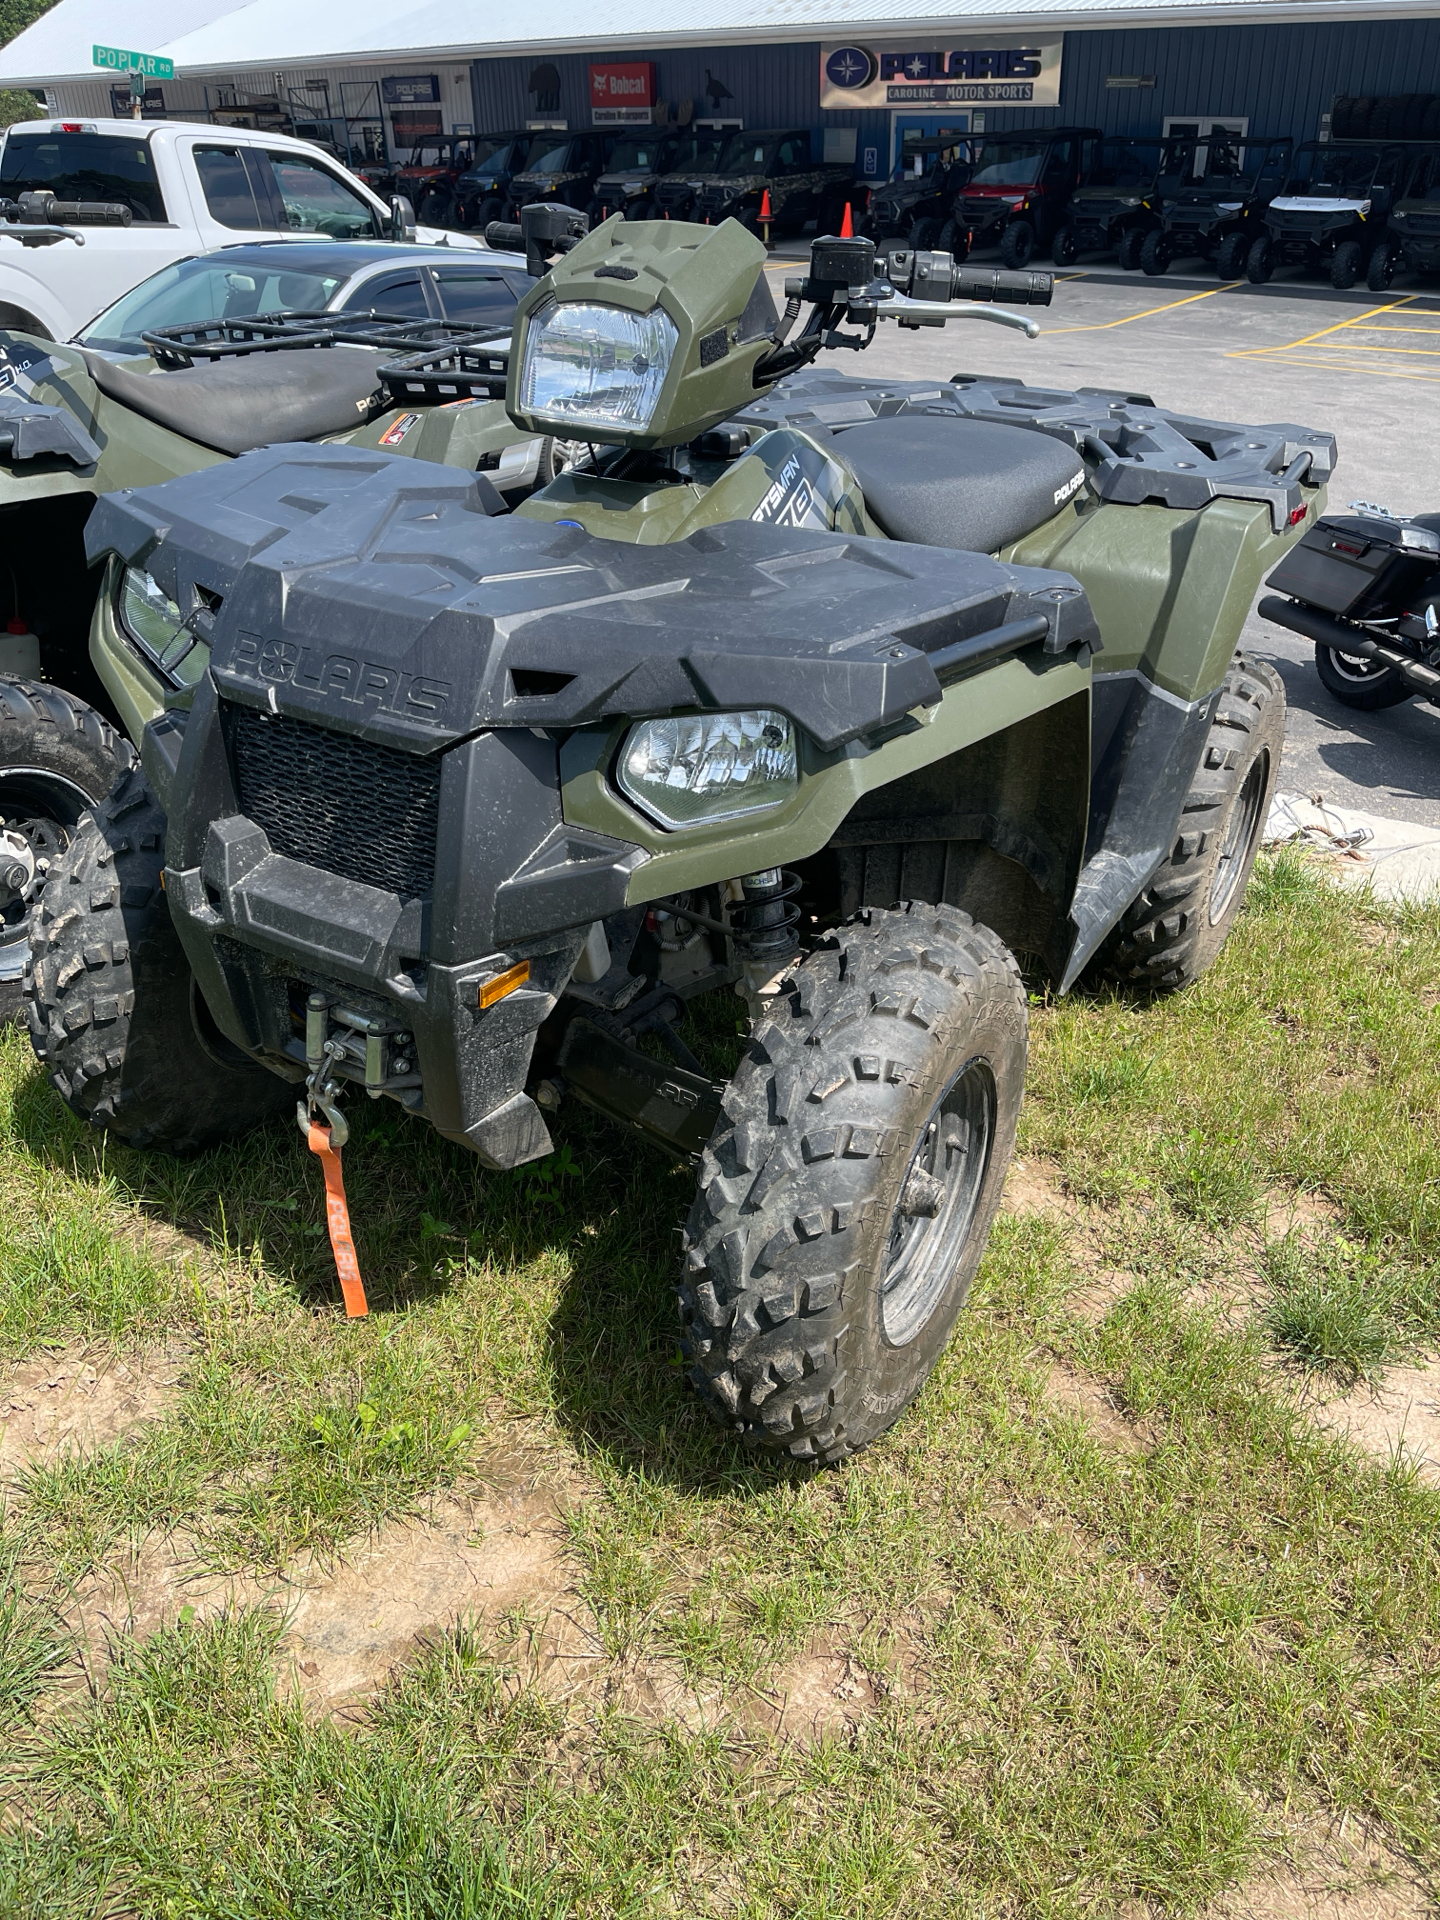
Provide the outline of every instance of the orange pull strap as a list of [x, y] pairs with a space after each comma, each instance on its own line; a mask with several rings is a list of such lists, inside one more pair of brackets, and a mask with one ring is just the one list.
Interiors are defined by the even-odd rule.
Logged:
[[325, 1179], [328, 1231], [347, 1314], [351, 1318], [368, 1316], [368, 1307], [351, 1232], [340, 1155], [331, 1145], [331, 1128], [311, 1123], [308, 1129], [307, 1140], [309, 1147], [320, 1159]]

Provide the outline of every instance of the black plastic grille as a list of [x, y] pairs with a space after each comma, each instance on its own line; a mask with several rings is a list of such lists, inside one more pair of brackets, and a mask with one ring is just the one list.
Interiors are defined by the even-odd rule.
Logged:
[[440, 756], [423, 758], [287, 718], [231, 706], [227, 711], [227, 728], [241, 811], [265, 831], [275, 852], [312, 866], [408, 897], [428, 897], [432, 892], [439, 804]]

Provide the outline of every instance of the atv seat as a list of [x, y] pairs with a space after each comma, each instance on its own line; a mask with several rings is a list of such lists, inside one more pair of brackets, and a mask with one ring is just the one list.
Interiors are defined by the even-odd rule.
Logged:
[[873, 518], [892, 539], [992, 554], [1046, 522], [1079, 490], [1084, 468], [1077, 452], [1056, 437], [1017, 427], [951, 416], [915, 415], [870, 421], [839, 433], [834, 444], [840, 458], [851, 467]]
[[202, 446], [232, 456], [272, 443], [309, 440], [357, 428], [384, 407], [375, 368], [388, 356], [372, 350], [336, 347], [265, 352], [148, 374], [137, 373], [94, 352], [85, 356], [87, 368], [100, 391], [141, 415]]

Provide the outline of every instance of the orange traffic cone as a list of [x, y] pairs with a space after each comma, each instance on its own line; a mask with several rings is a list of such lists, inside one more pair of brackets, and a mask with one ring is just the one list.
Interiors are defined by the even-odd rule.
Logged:
[[839, 237], [843, 238], [854, 237], [854, 233], [850, 203], [846, 202]]
[[759, 217], [762, 227], [762, 236], [764, 244], [768, 247], [770, 238], [769, 229], [772, 218], [772, 213], [769, 193], [767, 188], [762, 191], [762, 199], [759, 213]]

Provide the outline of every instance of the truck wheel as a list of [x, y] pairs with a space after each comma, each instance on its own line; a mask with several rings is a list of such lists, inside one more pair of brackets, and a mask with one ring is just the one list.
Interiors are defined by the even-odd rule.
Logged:
[[796, 968], [733, 1078], [702, 1161], [678, 1298], [691, 1379], [719, 1422], [761, 1451], [821, 1462], [841, 1460], [885, 1432], [918, 1393], [948, 1339], [984, 1249], [1013, 1150], [1027, 1057], [1027, 1000], [1015, 961], [997, 936], [954, 907], [915, 904], [864, 912]]
[[1166, 273], [1171, 263], [1172, 256], [1169, 242], [1163, 231], [1157, 229], [1146, 235], [1140, 251], [1140, 263], [1142, 271], [1148, 276], [1157, 277]]
[[52, 874], [35, 916], [28, 1010], [32, 1043], [53, 1087], [76, 1115], [134, 1145], [184, 1153], [237, 1137], [294, 1104], [294, 1088], [250, 1059], [219, 1032], [197, 988], [159, 885], [167, 821], [138, 769], [132, 767], [92, 813], [84, 816]]
[[1052, 260], [1055, 265], [1061, 267], [1068, 267], [1074, 264], [1078, 258], [1079, 247], [1073, 226], [1068, 224], [1059, 228], [1052, 245]]
[[1268, 236], [1262, 235], [1257, 237], [1251, 245], [1245, 260], [1245, 276], [1251, 284], [1265, 284], [1270, 280], [1273, 270], [1273, 251]]
[[1331, 260], [1330, 273], [1330, 283], [1335, 290], [1342, 291], [1352, 289], [1361, 271], [1363, 256], [1360, 244], [1354, 241], [1346, 241], [1337, 246]]
[[1002, 266], [1013, 271], [1027, 265], [1034, 253], [1036, 245], [1036, 234], [1034, 226], [1028, 221], [1016, 220], [1008, 225], [1001, 237], [999, 251]]
[[87, 704], [56, 687], [0, 675], [0, 1023], [12, 1022], [23, 1013], [23, 982], [29, 955], [33, 914], [51, 874], [85, 810], [99, 801], [135, 758], [129, 743]]
[[1345, 705], [1362, 711], [1375, 711], [1400, 704], [1414, 697], [1415, 692], [1398, 669], [1359, 655], [1353, 655], [1316, 643], [1316, 664], [1318, 675], [1328, 692]]
[[1098, 971], [1112, 980], [1140, 984], [1154, 991], [1173, 991], [1191, 984], [1216, 957], [1232, 929], [1257, 853], [1279, 771], [1286, 702], [1281, 680], [1271, 665], [1237, 654], [1223, 683], [1191, 786], [1184, 802], [1172, 850], [1109, 937], [1098, 957]]
[[1125, 271], [1135, 271], [1138, 267], [1145, 236], [1140, 230], [1131, 228], [1125, 231], [1121, 236], [1117, 245], [1117, 258], [1120, 268]]
[[1244, 233], [1233, 233], [1224, 237], [1215, 253], [1215, 266], [1220, 280], [1229, 281], [1238, 279], [1242, 274], [1247, 251], [1247, 242]]
[[1398, 259], [1387, 241], [1382, 240], [1371, 251], [1366, 274], [1367, 287], [1374, 292], [1386, 291], [1393, 282]]

